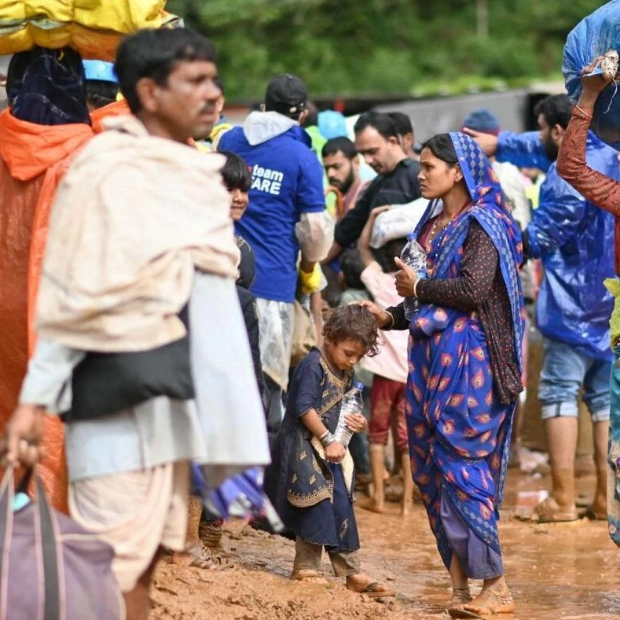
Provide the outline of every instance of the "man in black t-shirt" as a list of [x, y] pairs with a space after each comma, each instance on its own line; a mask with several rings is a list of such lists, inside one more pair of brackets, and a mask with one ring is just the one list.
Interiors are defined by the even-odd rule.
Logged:
[[356, 204], [336, 226], [333, 245], [325, 262], [328, 262], [337, 257], [343, 249], [357, 242], [371, 211], [374, 207], [408, 203], [420, 197], [418, 175], [420, 171], [419, 163], [407, 158], [400, 144], [396, 127], [392, 119], [386, 114], [375, 112], [368, 112], [361, 115], [354, 126], [356, 150], [363, 156], [366, 163], [376, 171], [378, 175], [359, 198]]

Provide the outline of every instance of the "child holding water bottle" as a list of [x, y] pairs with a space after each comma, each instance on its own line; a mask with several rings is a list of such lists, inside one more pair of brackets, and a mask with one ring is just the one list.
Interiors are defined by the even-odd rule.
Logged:
[[[287, 410], [279, 434], [273, 463], [268, 474], [269, 489], [276, 508], [286, 525], [295, 535], [295, 557], [291, 579], [317, 582], [321, 580], [320, 566], [323, 547], [327, 551], [336, 577], [346, 577], [346, 588], [375, 597], [394, 596], [394, 591], [361, 572], [358, 554], [359, 540], [352, 500], [353, 462], [338, 427], [342, 404], [353, 402], [352, 395], [346, 396], [352, 387], [353, 367], [365, 355], [374, 355], [377, 351], [377, 331], [373, 316], [366, 308], [358, 305], [349, 305], [334, 309], [327, 318], [323, 331], [324, 343], [320, 349], [314, 348], [297, 366], [290, 385]], [[361, 412], [347, 413], [353, 408], [345, 406], [345, 417], [348, 430], [360, 433], [367, 423]]]

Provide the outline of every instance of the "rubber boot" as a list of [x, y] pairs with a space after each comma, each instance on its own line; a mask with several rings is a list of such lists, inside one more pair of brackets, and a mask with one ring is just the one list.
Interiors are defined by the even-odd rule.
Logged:
[[412, 477], [411, 466], [408, 451], [401, 453], [401, 469], [403, 480], [403, 496], [401, 500], [401, 515], [405, 516], [411, 512], [413, 501], [413, 489], [414, 485]]

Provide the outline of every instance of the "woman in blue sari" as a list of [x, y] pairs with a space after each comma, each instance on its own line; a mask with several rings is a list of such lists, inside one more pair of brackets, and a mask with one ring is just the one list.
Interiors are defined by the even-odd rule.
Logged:
[[[502, 499], [515, 403], [521, 390], [521, 346], [524, 310], [518, 268], [521, 261], [521, 239], [489, 160], [473, 140], [462, 133], [439, 134], [425, 143], [421, 153], [420, 185], [423, 196], [432, 200], [415, 232], [427, 255], [428, 279], [419, 279], [412, 269], [396, 258], [400, 270], [396, 277], [396, 289], [402, 297], [417, 297], [418, 309], [411, 322], [405, 319], [403, 305], [384, 310], [369, 302], [362, 302], [372, 310], [381, 329], [410, 329], [407, 417], [413, 478], [422, 495], [439, 551], [452, 580], [453, 594], [447, 610], [453, 618], [472, 618], [514, 611], [514, 602], [506, 584], [497, 529], [498, 510]], [[483, 579], [483, 590], [473, 601], [469, 589], [469, 579]]]

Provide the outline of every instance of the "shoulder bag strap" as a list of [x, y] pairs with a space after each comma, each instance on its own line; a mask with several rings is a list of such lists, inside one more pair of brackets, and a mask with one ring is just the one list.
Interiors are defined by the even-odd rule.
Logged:
[[14, 494], [14, 469], [10, 465], [6, 470], [5, 474], [0, 485], [0, 620], [6, 620], [8, 616], [8, 576], [10, 545], [13, 527], [13, 510], [12, 510]]
[[41, 537], [41, 546], [43, 562], [45, 607], [43, 620], [57, 620], [61, 619], [60, 610], [60, 579], [59, 562], [56, 535], [56, 529], [53, 521], [55, 517], [44, 489], [40, 476], [35, 470], [35, 483], [37, 499], [36, 504]]

